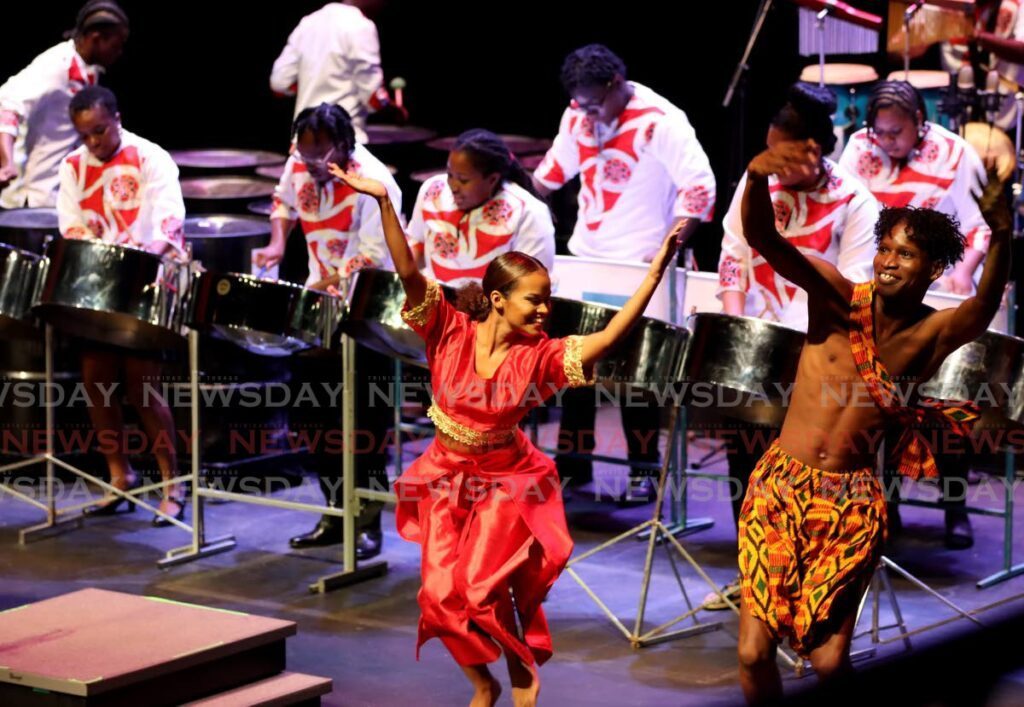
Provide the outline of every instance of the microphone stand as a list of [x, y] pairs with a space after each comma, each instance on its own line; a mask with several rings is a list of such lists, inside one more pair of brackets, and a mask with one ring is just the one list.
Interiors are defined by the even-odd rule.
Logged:
[[909, 81], [910, 49], [910, 24], [913, 17], [924, 4], [922, 0], [918, 0], [907, 7], [904, 13], [903, 21], [904, 29], [904, 50], [903, 54], [904, 62], [904, 81]]
[[825, 22], [830, 9], [826, 7], [816, 14], [816, 25], [819, 35], [819, 80], [818, 84], [820, 88], [825, 86], [824, 76], [825, 54]]
[[743, 172], [745, 153], [744, 147], [746, 106], [746, 89], [745, 76], [749, 67], [748, 62], [753, 49], [759, 35], [762, 30], [768, 14], [772, 7], [772, 0], [761, 0], [754, 24], [743, 54], [736, 67], [722, 103], [722, 108], [729, 108], [735, 94], [739, 93], [739, 107], [736, 114], [734, 138], [732, 142], [732, 173], [731, 186], [735, 187], [738, 182], [738, 175]]

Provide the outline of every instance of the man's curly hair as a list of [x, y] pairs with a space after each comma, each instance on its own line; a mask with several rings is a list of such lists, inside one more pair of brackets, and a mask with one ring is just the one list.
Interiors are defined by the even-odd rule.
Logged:
[[922, 249], [931, 260], [942, 265], [943, 269], [947, 268], [962, 259], [967, 242], [965, 236], [961, 233], [959, 222], [956, 218], [931, 209], [906, 206], [897, 208], [883, 208], [874, 230], [876, 245], [898, 225], [902, 223], [909, 238]]
[[565, 90], [571, 94], [580, 88], [588, 88], [605, 86], [613, 80], [616, 75], [626, 78], [626, 67], [623, 61], [606, 46], [599, 44], [590, 44], [575, 50], [566, 57], [561, 68], [561, 81]]

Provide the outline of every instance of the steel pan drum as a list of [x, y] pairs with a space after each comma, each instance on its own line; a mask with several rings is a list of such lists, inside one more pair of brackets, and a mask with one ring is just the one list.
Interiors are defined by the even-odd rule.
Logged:
[[[552, 141], [548, 139], [531, 137], [519, 135], [499, 135], [511, 152], [516, 155], [525, 155], [545, 152], [551, 147]], [[449, 152], [454, 148], [457, 137], [451, 136], [428, 141], [427, 146], [433, 149]]]
[[25, 251], [42, 254], [46, 244], [52, 239], [60, 236], [56, 208], [22, 208], [24, 209], [0, 210], [0, 243], [5, 243]]
[[285, 163], [276, 164], [257, 167], [255, 171], [258, 176], [274, 180], [275, 182], [280, 180], [283, 175], [285, 167]]
[[181, 187], [187, 210], [191, 213], [216, 213], [220, 212], [241, 213], [245, 211], [247, 204], [255, 199], [269, 197], [274, 193], [276, 182], [256, 177], [237, 176], [186, 177], [180, 180]]
[[269, 217], [273, 210], [273, 204], [272, 199], [268, 198], [249, 202], [246, 207], [250, 213], [265, 217]]
[[422, 142], [429, 140], [436, 136], [436, 132], [425, 128], [409, 125], [401, 125], [371, 124], [364, 127], [367, 135], [367, 144], [372, 145], [385, 145]]
[[254, 216], [228, 215], [216, 215], [189, 217], [184, 220], [185, 241], [191, 245], [193, 259], [201, 262], [206, 269], [224, 272], [246, 272], [252, 267], [251, 252], [254, 248], [259, 248], [268, 244], [271, 229], [269, 219]]
[[785, 404], [795, 380], [798, 363], [805, 337], [801, 332], [755, 318], [706, 313], [699, 313], [688, 318], [692, 333], [682, 368], [689, 383], [709, 383], [717, 389], [717, 413], [757, 424], [779, 425], [785, 415]]
[[111, 244], [96, 240], [79, 240], [62, 238], [49, 243], [43, 263], [42, 285], [37, 304], [33, 308], [35, 314], [61, 331], [89, 339], [134, 349], [162, 349], [180, 346], [183, 342], [181, 334], [181, 299], [187, 280], [188, 267], [138, 249]]
[[987, 331], [974, 341], [959, 348], [946, 359], [935, 374], [918, 388], [921, 394], [942, 400], [974, 400], [982, 409], [981, 426], [1024, 425], [1024, 339]]
[[286, 356], [312, 348], [327, 348], [331, 346], [344, 311], [342, 299], [329, 294], [283, 281], [263, 279], [245, 274], [208, 271], [197, 275], [193, 280], [188, 301], [186, 323], [191, 327], [232, 342], [250, 352], [266, 356]]
[[[690, 334], [687, 329], [658, 320], [642, 317], [619, 344], [597, 363], [594, 373], [599, 383], [610, 384], [627, 384], [635, 387], [661, 390], [680, 381], [681, 369]], [[609, 306], [552, 296], [552, 306], [546, 329], [551, 337], [564, 337], [576, 334], [585, 335], [603, 330], [619, 310]]]
[[[341, 328], [343, 332], [367, 347], [380, 353], [420, 366], [426, 366], [424, 342], [402, 319], [400, 313], [406, 296], [400, 280], [394, 272], [365, 267], [356, 273], [348, 295], [347, 314]], [[454, 290], [443, 286], [442, 290], [449, 301], [454, 300]]]
[[241, 170], [254, 169], [262, 166], [283, 164], [288, 159], [286, 155], [267, 151], [234, 149], [198, 149], [194, 150], [170, 150], [171, 157], [179, 168], [188, 171], [209, 173], [219, 171], [228, 171], [237, 172]]
[[31, 307], [40, 272], [41, 260], [39, 255], [20, 250], [0, 243], [0, 334], [6, 337], [24, 338], [37, 336], [39, 330], [34, 324], [31, 312]]

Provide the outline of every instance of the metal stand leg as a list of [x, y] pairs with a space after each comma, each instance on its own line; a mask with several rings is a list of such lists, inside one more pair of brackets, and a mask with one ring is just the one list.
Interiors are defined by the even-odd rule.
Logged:
[[321, 593], [383, 575], [387, 572], [387, 562], [375, 562], [358, 569], [355, 551], [357, 530], [356, 521], [363, 508], [356, 491], [354, 455], [355, 355], [355, 342], [349, 336], [342, 336], [343, 393], [342, 402], [342, 419], [344, 444], [343, 461], [343, 536], [344, 540], [343, 555], [343, 571], [322, 577], [308, 587], [312, 593]]
[[984, 589], [1011, 578], [1024, 574], [1024, 564], [1013, 565], [1013, 556], [1014, 536], [1013, 532], [1015, 504], [1014, 492], [1016, 483], [1015, 455], [1011, 446], [1007, 446], [1004, 457], [1004, 526], [1003, 549], [1003, 569], [979, 581], [976, 586], [980, 589]]
[[53, 328], [45, 324], [44, 331], [45, 390], [44, 394], [45, 414], [45, 455], [17, 464], [2, 468], [2, 470], [27, 466], [37, 463], [45, 462], [46, 470], [44, 503], [39, 503], [31, 500], [26, 496], [8, 489], [3, 490], [46, 511], [46, 522], [19, 531], [19, 544], [24, 545], [32, 540], [41, 539], [67, 529], [71, 526], [81, 527], [82, 515], [60, 518], [61, 514], [56, 505], [54, 463], [55, 410], [53, 396]]
[[205, 503], [201, 491], [202, 480], [201, 461], [199, 371], [199, 332], [190, 329], [188, 336], [190, 377], [191, 465], [191, 490], [193, 514], [192, 541], [190, 545], [169, 550], [157, 565], [162, 568], [174, 566], [202, 557], [206, 557], [233, 549], [236, 545], [235, 538], [229, 535], [207, 542], [205, 538]]
[[688, 454], [686, 412], [686, 408], [677, 408], [678, 413], [670, 430], [670, 435], [666, 449], [666, 456], [671, 459], [670, 471], [672, 492], [669, 499], [670, 522], [665, 526], [669, 533], [677, 537], [711, 528], [715, 524], [711, 517], [688, 518]]
[[[613, 624], [635, 648], [688, 635], [716, 630], [722, 626], [719, 622], [702, 624], [697, 617], [698, 609], [693, 608], [681, 578], [677, 571], [675, 575], [681, 593], [689, 609], [686, 613], [648, 631], [643, 631], [643, 626], [649, 593], [654, 556], [659, 541], [671, 544], [675, 549], [713, 590], [719, 591], [715, 584], [661, 520], [661, 505], [664, 499], [669, 468], [672, 464], [673, 456], [671, 449], [666, 455], [660, 471], [653, 518], [627, 531], [570, 561], [567, 566], [567, 572], [583, 589]], [[625, 539], [635, 536], [647, 530], [647, 547], [638, 608], [632, 630], [628, 629], [607, 605], [587, 584], [574, 569], [576, 565]], [[666, 634], [667, 629], [689, 618], [693, 618], [693, 626]], [[670, 429], [677, 429], [678, 408], [672, 408]], [[727, 599], [722, 597], [737, 613], [739, 609]]]

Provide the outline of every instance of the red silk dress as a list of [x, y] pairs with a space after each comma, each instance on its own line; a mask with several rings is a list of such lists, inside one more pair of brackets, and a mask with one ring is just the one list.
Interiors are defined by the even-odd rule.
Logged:
[[436, 437], [425, 452], [395, 481], [397, 529], [403, 538], [422, 545], [420, 604], [417, 651], [429, 639], [438, 636], [460, 665], [476, 665], [498, 660], [504, 648], [528, 664], [541, 664], [552, 655], [552, 642], [541, 603], [568, 560], [573, 546], [566, 524], [559, 479], [553, 461], [537, 449], [516, 425], [530, 409], [563, 387], [588, 384], [581, 367], [581, 338], [550, 339], [545, 336], [514, 343], [491, 379], [480, 379], [475, 368], [476, 323], [445, 300], [436, 282], [429, 281], [425, 301], [416, 308], [403, 307], [402, 318], [425, 340], [434, 402], [428, 413], [437, 428], [458, 442], [481, 450], [471, 454], [454, 451]]

